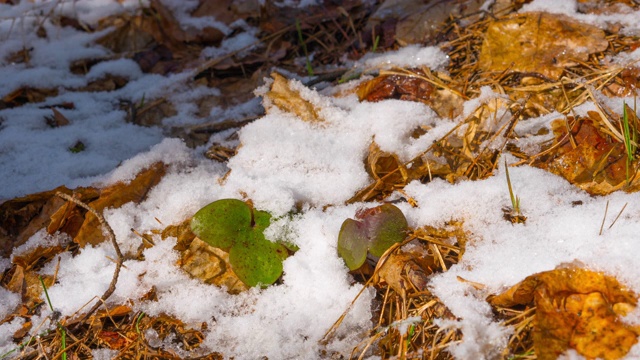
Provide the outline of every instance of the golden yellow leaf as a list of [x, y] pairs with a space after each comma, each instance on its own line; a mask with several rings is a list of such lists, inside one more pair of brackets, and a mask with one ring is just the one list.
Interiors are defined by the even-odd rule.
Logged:
[[275, 72], [271, 74], [274, 81], [266, 95], [272, 102], [275, 105], [283, 111], [291, 113], [297, 116], [304, 121], [315, 122], [319, 122], [325, 120], [320, 117], [318, 109], [310, 102], [302, 97], [300, 93], [296, 90], [292, 89], [288, 80], [278, 73]]
[[538, 359], [555, 359], [570, 348], [588, 358], [617, 359], [623, 357], [637, 341], [640, 330], [621, 322], [620, 315], [628, 312], [637, 305], [637, 295], [626, 289], [613, 277], [574, 266], [570, 266], [532, 275], [503, 293], [487, 299], [493, 306], [506, 307], [535, 304], [536, 311], [533, 335], [534, 346]]
[[516, 14], [494, 22], [488, 27], [479, 58], [479, 68], [485, 71], [496, 72], [510, 71], [508, 72], [537, 73], [554, 80], [558, 79], [561, 75], [564, 67], [575, 65], [577, 60], [585, 61], [591, 53], [604, 51], [608, 45], [604, 31], [596, 27], [579, 22], [564, 15], [535, 12], [530, 13]]

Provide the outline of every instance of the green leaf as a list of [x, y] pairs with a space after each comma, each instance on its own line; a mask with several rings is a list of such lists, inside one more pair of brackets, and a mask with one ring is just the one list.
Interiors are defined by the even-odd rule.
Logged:
[[343, 259], [350, 270], [354, 270], [360, 267], [365, 262], [368, 250], [374, 256], [379, 257], [394, 244], [404, 240], [408, 229], [408, 224], [401, 210], [390, 204], [383, 204], [383, 205], [368, 209], [359, 210], [355, 215], [358, 220], [346, 219], [343, 223], [338, 238], [338, 253]]
[[229, 261], [234, 272], [244, 283], [251, 287], [258, 285], [266, 286], [274, 283], [281, 275], [283, 271], [282, 261], [287, 255], [287, 251], [285, 247], [279, 244], [266, 240], [261, 233], [255, 233], [251, 241], [239, 243], [233, 246], [229, 252]]
[[235, 274], [247, 285], [252, 287], [259, 284], [266, 286], [274, 283], [281, 275], [283, 271], [282, 261], [287, 258], [289, 252], [284, 245], [267, 240], [264, 236], [264, 231], [270, 224], [271, 216], [268, 212], [255, 210], [245, 202], [234, 199], [223, 199], [214, 202], [202, 208], [194, 215], [191, 221], [191, 229], [198, 237], [210, 245], [229, 252], [229, 263]]
[[401, 210], [395, 206], [390, 204], [384, 204], [379, 207], [380, 211], [373, 215], [367, 220], [370, 225], [369, 229], [370, 253], [375, 256], [379, 257], [394, 244], [404, 240], [408, 229], [408, 224]]
[[[214, 202], [200, 209], [193, 217], [191, 221], [191, 229], [198, 237], [212, 246], [228, 251], [238, 241], [247, 241], [251, 228], [251, 210], [247, 204], [242, 201], [235, 199], [223, 199]], [[258, 215], [262, 225], [264, 221], [264, 215]]]
[[365, 227], [363, 223], [352, 219], [346, 219], [342, 224], [338, 238], [338, 253], [343, 259], [350, 270], [354, 270], [362, 266], [366, 259], [368, 244], [368, 240]]

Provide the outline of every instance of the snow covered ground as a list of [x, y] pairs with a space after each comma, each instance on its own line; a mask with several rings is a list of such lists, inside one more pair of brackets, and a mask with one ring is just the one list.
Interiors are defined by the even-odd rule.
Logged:
[[[283, 284], [235, 295], [192, 279], [176, 265], [175, 239], [159, 240], [145, 252], [145, 261], [127, 261], [109, 303], [117, 304], [133, 298], [136, 309], [151, 315], [169, 313], [190, 324], [208, 323], [204, 348], [238, 358], [310, 358], [322, 351], [318, 342], [363, 286], [354, 282], [336, 251], [337, 235], [343, 220], [352, 216], [361, 204], [341, 205], [371, 180], [362, 163], [373, 136], [382, 149], [409, 160], [455, 126], [455, 121], [439, 118], [434, 111], [420, 103], [391, 100], [374, 103], [359, 102], [356, 96], [332, 97], [336, 89], [312, 90], [299, 86], [303, 96], [323, 110], [324, 124], [311, 124], [274, 108], [269, 114], [244, 127], [239, 133], [241, 149], [225, 166], [203, 157], [204, 146], [192, 150], [177, 139], [165, 138], [161, 130], [126, 123], [126, 112], [117, 108], [120, 100], [138, 102], [164, 96], [181, 105], [171, 122], [194, 123], [193, 106], [189, 106], [190, 94], [208, 92], [216, 96], [216, 90], [189, 84], [190, 74], [158, 75], [143, 74], [134, 61], [124, 59], [103, 61], [84, 76], [71, 73], [68, 66], [76, 59], [107, 57], [108, 51], [93, 43], [102, 33], [92, 34], [53, 24], [39, 15], [51, 10], [76, 15], [89, 24], [107, 15], [136, 9], [138, 1], [89, 0], [68, 2], [23, 1], [16, 5], [0, 4], [0, 56], [33, 47], [30, 64], [14, 64], [0, 57], [0, 98], [21, 87], [60, 88], [59, 94], [40, 102], [0, 111], [0, 201], [60, 186], [102, 186], [129, 179], [146, 166], [160, 160], [169, 165], [168, 172], [143, 202], [104, 212], [124, 251], [137, 248], [141, 240], [130, 229], [143, 233], [160, 228], [156, 218], [164, 224], [178, 224], [206, 204], [220, 198], [241, 198], [246, 193], [258, 208], [281, 216], [303, 203], [302, 213], [276, 221], [267, 234], [272, 238], [285, 237], [301, 249], [284, 262]], [[638, 195], [620, 192], [594, 198], [559, 177], [539, 169], [525, 166], [510, 169], [511, 181], [528, 219], [525, 225], [505, 222], [501, 208], [511, 206], [502, 166], [494, 177], [478, 181], [411, 183], [404, 190], [418, 202], [418, 208], [398, 203], [412, 227], [439, 226], [452, 219], [464, 219], [465, 229], [473, 236], [461, 263], [432, 278], [430, 288], [460, 320], [441, 325], [460, 327], [465, 339], [450, 349], [458, 359], [495, 357], [506, 344], [510, 330], [493, 320], [491, 309], [484, 299], [537, 272], [550, 270], [563, 263], [580, 261], [590, 268], [611, 274], [640, 294], [640, 269], [638, 265], [640, 218]], [[107, 242], [94, 248], [86, 246], [76, 258], [62, 253], [57, 283], [48, 290], [53, 305], [67, 317], [107, 289], [113, 272], [114, 251]], [[365, 290], [326, 349], [348, 354], [372, 325], [370, 318], [374, 290]], [[401, 61], [403, 66], [422, 64], [440, 70], [448, 59], [438, 48], [411, 48], [365, 63], [371, 67]], [[565, 1], [562, 12], [597, 25], [619, 20], [628, 32], [637, 31], [637, 15], [576, 15], [574, 1]], [[97, 92], [73, 91], [108, 73], [130, 79], [120, 90]], [[0, 325], [0, 355], [15, 348], [11, 337], [24, 321], [19, 319]], [[52, 114], [49, 106], [73, 102], [74, 109], [58, 109], [71, 123], [52, 129], [43, 118]], [[19, 296], [0, 287], [0, 318], [12, 312], [20, 302]], [[15, 253], [20, 253], [43, 242], [66, 243], [69, 239], [61, 235], [48, 236], [43, 230]], [[535, 1], [524, 10], [554, 9], [553, 1]], [[411, 138], [411, 131], [418, 125], [430, 125], [430, 131], [418, 139]], [[136, 301], [153, 286], [157, 289], [158, 301]], [[481, 291], [457, 280], [458, 276], [487, 286]], [[77, 154], [68, 150], [80, 140], [87, 148]], [[46, 38], [37, 37], [35, 29], [41, 24], [49, 33]], [[603, 233], [599, 234], [607, 203], [610, 210]], [[627, 358], [640, 358], [640, 346], [636, 345]], [[626, 203], [626, 208], [613, 227], [607, 227]], [[0, 271], [10, 267], [10, 259], [0, 259]], [[56, 264], [50, 263], [41, 272], [53, 274]], [[584, 114], [593, 106], [588, 103], [575, 111]], [[218, 180], [231, 168], [231, 174], [221, 186]], [[487, 91], [483, 101], [500, 95]], [[626, 98], [613, 101], [620, 110]], [[553, 116], [541, 120], [549, 127]], [[41, 319], [51, 314], [43, 307]], [[100, 356], [110, 357], [109, 351], [100, 351]]]

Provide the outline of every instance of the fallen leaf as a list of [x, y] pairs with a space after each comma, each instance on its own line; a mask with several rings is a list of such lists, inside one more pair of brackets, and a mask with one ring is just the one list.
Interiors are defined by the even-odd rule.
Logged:
[[55, 246], [38, 246], [26, 252], [13, 256], [12, 261], [15, 264], [25, 269], [25, 270], [29, 270], [35, 266], [40, 262], [46, 263], [56, 255], [60, 253], [64, 250], [64, 247], [59, 245]]
[[441, 35], [448, 20], [455, 18], [463, 18], [467, 21], [473, 22], [480, 16], [479, 11], [484, 2], [477, 0], [430, 1], [418, 0], [397, 0], [393, 1], [385, 1], [385, 5], [389, 3], [393, 4], [396, 8], [401, 6], [401, 19], [396, 26], [396, 40], [400, 45], [405, 46], [409, 44], [428, 44], [435, 43], [438, 35]]
[[570, 265], [550, 271], [534, 274], [509, 289], [500, 295], [489, 297], [488, 301], [494, 306], [509, 307], [520, 305], [536, 305], [536, 311], [533, 335], [534, 347], [538, 359], [554, 359], [569, 349], [574, 349], [580, 354], [588, 358], [618, 359], [624, 356], [637, 341], [640, 330], [625, 323], [620, 318], [637, 305], [637, 295], [627, 289], [611, 276]]
[[[100, 197], [96, 200], [89, 203], [88, 205], [98, 212], [102, 212], [105, 208], [117, 208], [129, 202], [133, 202], [138, 203], [144, 199], [149, 190], [161, 180], [165, 172], [165, 165], [162, 163], [156, 163], [145, 170], [141, 171], [135, 178], [128, 183], [119, 182], [100, 191]], [[105, 240], [102, 228], [97, 218], [92, 213], [87, 213], [84, 221], [78, 233], [74, 238], [74, 242], [78, 243], [82, 247], [88, 244], [96, 245]]]
[[[547, 170], [564, 178], [570, 182], [593, 195], [605, 195], [621, 189], [630, 192], [640, 190], [640, 177], [637, 176], [627, 185], [626, 160], [626, 152], [624, 144], [615, 140], [605, 132], [600, 115], [595, 112], [589, 112], [587, 117], [569, 118], [554, 121], [552, 125], [557, 143], [564, 141], [552, 154], [537, 160], [533, 165]], [[570, 139], [567, 134], [568, 124], [571, 124]], [[637, 160], [631, 163], [631, 170], [637, 166]]]
[[235, 274], [232, 270], [229, 261], [229, 253], [209, 245], [198, 238], [194, 238], [188, 249], [184, 252], [180, 261], [180, 267], [192, 276], [208, 284], [226, 287], [229, 293], [236, 294], [250, 289]]
[[192, 241], [196, 238], [195, 234], [191, 231], [190, 218], [188, 218], [181, 223], [176, 225], [170, 225], [165, 228], [161, 233], [162, 240], [168, 237], [175, 237], [177, 240], [174, 250], [179, 251], [183, 251], [188, 250], [190, 246]]
[[[53, 190], [37, 193], [6, 201], [0, 205], [0, 256], [8, 257], [14, 248], [23, 244], [32, 236], [50, 223], [52, 217], [65, 202], [54, 194], [57, 192], [62, 192], [70, 195], [73, 192], [66, 187], [62, 186]], [[76, 194], [84, 201], [90, 201], [97, 198], [98, 194], [97, 190], [90, 188], [79, 188], [74, 190]], [[70, 229], [71, 223], [68, 228], [64, 226], [56, 228], [53, 232], [60, 230], [62, 231]]]
[[575, 65], [577, 61], [587, 61], [589, 54], [603, 51], [607, 48], [608, 44], [603, 31], [597, 27], [579, 22], [565, 15], [540, 12], [533, 12], [513, 15], [489, 24], [482, 46], [478, 61], [478, 65], [481, 70], [492, 72], [505, 72], [538, 73], [550, 79], [555, 80], [559, 79], [565, 67]]
[[70, 121], [59, 111], [54, 107], [51, 108], [51, 109], [53, 113], [53, 116], [47, 116], [45, 117], [46, 121], [49, 126], [54, 128], [57, 127], [65, 126], [70, 124]]
[[291, 88], [290, 81], [285, 78], [276, 72], [273, 72], [271, 75], [274, 81], [266, 95], [269, 100], [280, 109], [283, 111], [291, 113], [297, 116], [304, 121], [315, 122], [319, 122], [323, 121], [319, 114], [319, 110], [309, 101], [303, 98], [299, 92]]
[[429, 252], [428, 247], [422, 243], [411, 242], [400, 249], [399, 251], [391, 253], [379, 270], [378, 275], [384, 281], [399, 294], [415, 289], [417, 292], [426, 291], [430, 275], [440, 268], [433, 254]]
[[409, 176], [406, 168], [396, 155], [391, 153], [380, 150], [379, 146], [375, 142], [371, 142], [369, 149], [369, 153], [367, 157], [366, 171], [376, 180], [388, 183], [392, 186], [395, 184], [406, 184], [409, 179]]

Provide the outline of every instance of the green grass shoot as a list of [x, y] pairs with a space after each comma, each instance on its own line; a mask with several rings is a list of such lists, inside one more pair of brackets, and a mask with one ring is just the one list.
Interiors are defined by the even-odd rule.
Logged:
[[516, 214], [520, 214], [520, 201], [519, 197], [514, 195], [507, 164], [506, 159], [505, 160], [505, 171], [508, 187], [509, 192], [512, 205], [512, 208]]
[[314, 74], [312, 66], [309, 58], [308, 51], [306, 45], [306, 43], [303, 38], [300, 22], [297, 18], [295, 24], [296, 25], [296, 29], [298, 34], [298, 39], [300, 43], [301, 44], [305, 55], [306, 61], [306, 69], [309, 76], [313, 76]]
[[376, 52], [379, 44], [380, 36], [378, 35], [376, 35], [374, 42], [372, 46], [372, 48], [371, 52]]
[[[627, 106], [625, 102], [623, 102], [623, 110], [622, 127], [624, 139], [624, 143], [626, 152], [626, 182], [628, 186], [630, 183], [631, 175], [630, 177], [632, 163], [635, 157], [635, 154], [637, 150], [637, 137], [638, 129], [634, 125], [636, 124], [630, 124], [630, 117], [627, 110]], [[636, 110], [635, 100], [634, 101], [634, 114]]]
[[[67, 360], [66, 345], [66, 331], [62, 325], [58, 322], [57, 321], [57, 326], [61, 333], [61, 344], [62, 352], [61, 359], [63, 360]], [[52, 312], [55, 312], [48, 294], [47, 288], [42, 277], [40, 275], [39, 279], [43, 288], [47, 301], [48, 304]]]
[[140, 336], [141, 334], [139, 327], [139, 324], [141, 320], [145, 315], [144, 311], [143, 313], [142, 311], [138, 316], [136, 320], [136, 321], [135, 325], [136, 331]]

